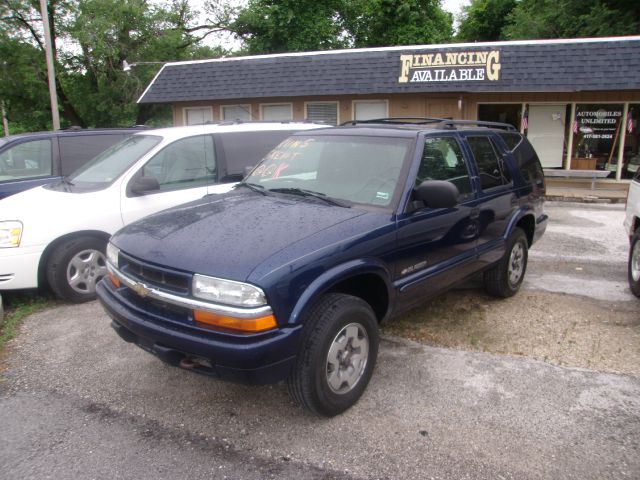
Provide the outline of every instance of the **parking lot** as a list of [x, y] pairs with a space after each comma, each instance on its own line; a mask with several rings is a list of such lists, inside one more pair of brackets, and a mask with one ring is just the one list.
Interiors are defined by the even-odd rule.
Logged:
[[[634, 478], [640, 477], [640, 377], [546, 363], [528, 358], [430, 346], [391, 336], [384, 337], [376, 369], [366, 394], [354, 408], [333, 419], [319, 419], [291, 404], [284, 384], [256, 387], [225, 383], [167, 366], [141, 350], [120, 340], [109, 327], [109, 319], [96, 301], [78, 306], [63, 306], [29, 317], [3, 360], [0, 406], [0, 468], [6, 478], [405, 478], [543, 479]], [[612, 312], [603, 322], [615, 322], [616, 312], [633, 312], [639, 304], [625, 289], [625, 238], [618, 229], [622, 208], [549, 205], [552, 222], [545, 238], [531, 253], [530, 275], [521, 293], [523, 317], [540, 309], [527, 301], [581, 300]], [[483, 295], [472, 285], [450, 295], [466, 298]], [[640, 320], [628, 326], [628, 335], [640, 335]]]

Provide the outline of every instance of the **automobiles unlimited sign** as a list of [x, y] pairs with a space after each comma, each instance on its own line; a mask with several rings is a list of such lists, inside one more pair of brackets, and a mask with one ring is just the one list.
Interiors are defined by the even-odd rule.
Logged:
[[475, 51], [436, 53], [405, 55], [400, 56], [401, 70], [398, 83], [443, 82], [468, 81], [499, 81], [501, 67], [500, 60], [500, 51], [494, 50], [492, 51]]

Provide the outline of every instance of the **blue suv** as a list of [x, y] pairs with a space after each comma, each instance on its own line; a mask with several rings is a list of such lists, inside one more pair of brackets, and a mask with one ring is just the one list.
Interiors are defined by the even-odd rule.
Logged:
[[504, 298], [516, 294], [525, 276], [528, 248], [543, 234], [548, 219], [543, 210], [545, 186], [540, 163], [528, 140], [506, 124], [435, 119], [383, 119], [294, 134], [278, 146], [233, 190], [159, 213], [125, 227], [113, 236], [107, 250], [108, 277], [98, 284], [98, 297], [113, 320], [112, 325], [124, 340], [136, 344], [172, 365], [221, 378], [257, 383], [287, 381], [292, 399], [319, 415], [334, 416], [356, 403], [370, 380], [378, 354], [378, 324], [419, 304], [476, 273], [483, 272], [487, 292]]

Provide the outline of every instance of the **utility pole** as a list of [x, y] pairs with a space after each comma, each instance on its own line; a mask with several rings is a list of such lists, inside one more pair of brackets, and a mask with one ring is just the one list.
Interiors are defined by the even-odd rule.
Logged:
[[56, 85], [51, 36], [46, 0], [40, 0], [41, 13], [44, 27], [45, 45], [45, 50], [47, 66], [48, 79], [52, 116], [53, 130], [60, 130], [60, 125], [58, 103], [56, 89]]
[[0, 99], [0, 109], [1, 113], [4, 132], [4, 136], [9, 136], [9, 130], [8, 123], [4, 106], [4, 101]]

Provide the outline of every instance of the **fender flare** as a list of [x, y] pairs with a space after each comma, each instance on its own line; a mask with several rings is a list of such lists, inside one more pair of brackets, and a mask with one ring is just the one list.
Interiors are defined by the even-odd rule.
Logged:
[[335, 285], [358, 275], [367, 274], [371, 274], [379, 277], [386, 286], [389, 302], [385, 316], [388, 314], [395, 300], [394, 292], [391, 280], [391, 273], [386, 265], [378, 259], [370, 258], [352, 260], [346, 263], [335, 266], [324, 272], [319, 276], [309, 285], [298, 299], [289, 316], [287, 324], [291, 326], [295, 325], [299, 325], [301, 317], [305, 310], [327, 291]]

